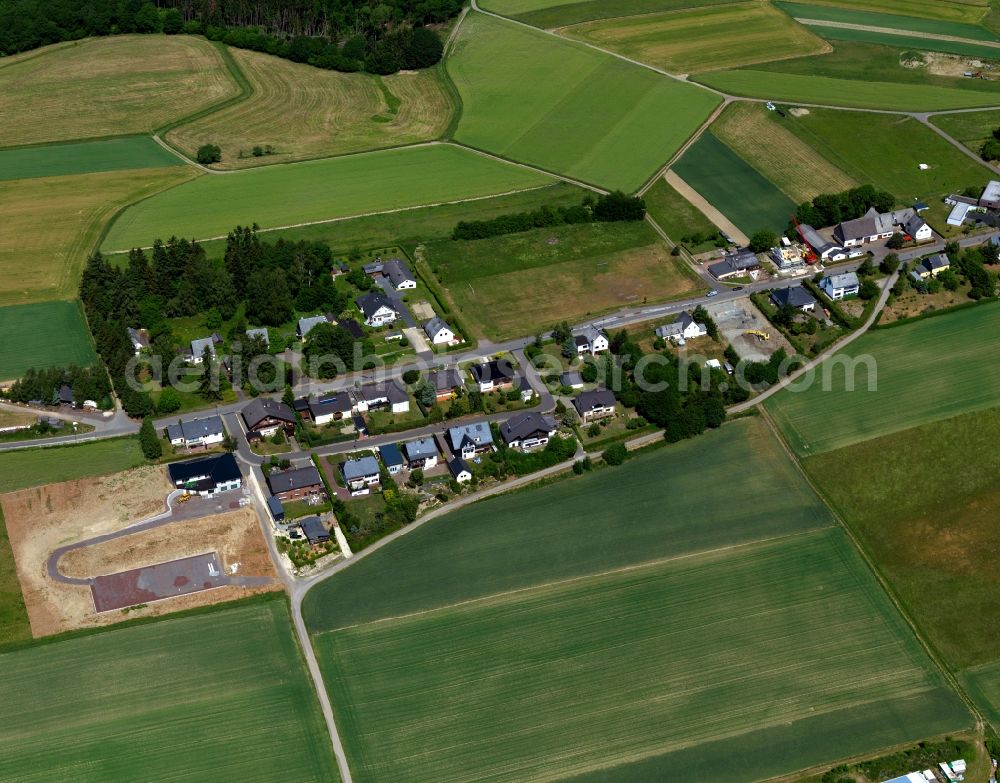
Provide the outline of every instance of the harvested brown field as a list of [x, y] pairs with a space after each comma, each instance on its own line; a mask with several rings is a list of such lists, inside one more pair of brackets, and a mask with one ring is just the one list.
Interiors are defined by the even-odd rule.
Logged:
[[[111, 476], [78, 480], [22, 490], [0, 497], [33, 636], [37, 638], [72, 629], [110, 624], [135, 615], [157, 615], [245, 596], [251, 591], [228, 587], [160, 602], [124, 613], [95, 614], [89, 586], [58, 583], [48, 577], [47, 564], [50, 553], [60, 546], [106, 533], [117, 531], [163, 510], [166, 494], [172, 489], [161, 466], [145, 466]], [[90, 577], [212, 550], [218, 551], [226, 565], [240, 561], [239, 574], [274, 575], [254, 512], [247, 508], [211, 517], [180, 522], [69, 553], [60, 562], [60, 570], [68, 575]]]
[[780, 119], [772, 119], [768, 110], [759, 104], [737, 102], [730, 105], [712, 126], [712, 132], [764, 176], [776, 185], [797, 204], [810, 200], [821, 193], [838, 192], [857, 186], [857, 182], [780, 124]]
[[[232, 54], [255, 90], [249, 99], [170, 131], [165, 138], [193, 158], [199, 146], [209, 142], [221, 145], [223, 160], [216, 168], [233, 169], [362, 151], [440, 138], [454, 109], [434, 69], [377, 77], [365, 74], [330, 71], [247, 50], [233, 49]], [[272, 145], [275, 153], [256, 157], [252, 153], [254, 146]]]
[[72, 46], [54, 47], [44, 55], [23, 59], [0, 69], [0, 138], [5, 146], [134, 133], [146, 133], [182, 117], [237, 95], [239, 91], [217, 49], [205, 39], [186, 36], [154, 37], [146, 34], [85, 39]]

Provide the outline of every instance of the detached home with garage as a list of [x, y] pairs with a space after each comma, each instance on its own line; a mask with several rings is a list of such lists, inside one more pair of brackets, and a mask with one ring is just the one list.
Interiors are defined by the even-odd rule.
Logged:
[[198, 459], [168, 464], [168, 473], [171, 483], [176, 487], [204, 497], [209, 497], [227, 491], [242, 488], [242, 475], [234, 456], [228, 452], [217, 456], [203, 457]]
[[593, 325], [590, 325], [579, 331], [573, 333], [573, 337], [577, 354], [583, 354], [588, 353], [592, 355], [609, 350], [609, 339], [607, 333]]
[[358, 495], [369, 494], [371, 486], [379, 482], [380, 470], [378, 462], [374, 456], [365, 456], [358, 459], [347, 460], [339, 465], [346, 484], [352, 495]]
[[280, 428], [287, 436], [293, 435], [297, 421], [292, 409], [282, 402], [262, 397], [258, 397], [242, 409], [241, 415], [247, 430], [247, 437], [251, 440], [273, 436]]
[[387, 471], [391, 475], [395, 475], [401, 472], [405, 466], [406, 462], [397, 444], [391, 443], [379, 447], [379, 455]]
[[223, 443], [225, 436], [225, 430], [221, 417], [216, 416], [194, 419], [167, 426], [166, 433], [171, 445], [175, 448], [206, 448]]
[[359, 297], [355, 301], [358, 308], [361, 312], [365, 323], [368, 327], [378, 328], [393, 323], [399, 315], [386, 295], [380, 292], [372, 292]]
[[687, 340], [695, 339], [707, 335], [707, 327], [703, 324], [695, 321], [693, 317], [688, 311], [680, 313], [672, 323], [655, 328], [655, 333], [658, 337], [682, 343]]
[[211, 336], [194, 340], [190, 342], [190, 362], [193, 364], [199, 364], [203, 363], [204, 356], [206, 349], [213, 360], [217, 357], [215, 346], [222, 343], [222, 339], [217, 333], [213, 333]]
[[372, 383], [364, 385], [355, 392], [355, 410], [360, 413], [364, 413], [375, 410], [388, 409], [394, 414], [405, 413], [410, 410], [409, 396], [404, 388], [394, 381]]
[[942, 272], [950, 268], [950, 259], [945, 253], [938, 253], [924, 259], [914, 266], [914, 270], [920, 278], [925, 280], [932, 277], [936, 277]]
[[435, 389], [435, 398], [437, 402], [447, 401], [456, 397], [457, 390], [462, 389], [465, 385], [457, 368], [452, 367], [444, 369], [433, 370], [428, 373], [427, 378], [428, 383]]
[[461, 484], [471, 482], [473, 476], [469, 465], [462, 457], [456, 456], [448, 462], [448, 468], [454, 480]]
[[438, 462], [438, 450], [434, 438], [429, 437], [403, 443], [403, 449], [409, 469], [429, 469], [435, 467]]
[[506, 359], [501, 359], [473, 366], [471, 371], [481, 393], [485, 393], [497, 390], [513, 388], [515, 373], [512, 363]]
[[317, 426], [321, 426], [350, 417], [353, 408], [353, 404], [350, 395], [347, 391], [341, 391], [336, 393], [328, 394], [308, 402], [308, 416]]
[[279, 472], [272, 472], [267, 478], [268, 487], [273, 495], [283, 502], [295, 501], [314, 495], [325, 495], [325, 489], [320, 475], [316, 467], [312, 464]]
[[844, 273], [829, 275], [823, 278], [819, 286], [829, 298], [835, 301], [858, 295], [860, 285], [858, 277], [855, 272], [848, 272]]
[[587, 423], [614, 415], [616, 408], [616, 399], [613, 393], [606, 389], [597, 389], [582, 392], [572, 401], [582, 421]]
[[499, 426], [500, 437], [508, 447], [517, 450], [526, 451], [546, 446], [551, 438], [555, 435], [557, 427], [554, 419], [531, 411], [515, 415]]
[[488, 423], [484, 421], [450, 428], [447, 432], [449, 444], [454, 454], [465, 459], [470, 459], [481, 453], [494, 451], [494, 443], [491, 429]]
[[816, 299], [800, 285], [778, 289], [771, 292], [770, 296], [770, 300], [777, 308], [788, 307], [792, 307], [802, 312], [812, 312], [817, 304]]
[[435, 317], [427, 321], [424, 326], [425, 333], [432, 344], [437, 345], [447, 345], [455, 342], [455, 333], [450, 328], [444, 320], [439, 317]]

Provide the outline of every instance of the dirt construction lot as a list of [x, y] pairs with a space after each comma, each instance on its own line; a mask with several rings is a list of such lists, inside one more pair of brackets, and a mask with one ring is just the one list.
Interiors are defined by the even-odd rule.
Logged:
[[[707, 307], [725, 338], [733, 347], [741, 358], [751, 361], [767, 361], [773, 353], [782, 347], [791, 355], [795, 352], [781, 333], [771, 324], [747, 297]], [[751, 335], [745, 333], [751, 330], [758, 330], [770, 335], [770, 340], [762, 341]]]
[[[250, 593], [280, 588], [279, 583], [251, 590], [230, 586], [162, 601], [140, 608], [96, 614], [89, 586], [58, 583], [47, 575], [48, 554], [60, 546], [121, 529], [164, 510], [164, 499], [171, 488], [162, 467], [149, 466], [106, 477], [60, 483], [9, 493], [0, 497], [34, 638], [77, 628], [110, 624], [132, 616], [152, 616], [241, 597]], [[241, 509], [203, 518], [182, 521], [67, 553], [59, 562], [60, 571], [67, 576], [84, 578], [117, 572], [213, 550], [219, 553], [225, 567], [239, 562], [238, 575], [275, 576], [254, 511]]]

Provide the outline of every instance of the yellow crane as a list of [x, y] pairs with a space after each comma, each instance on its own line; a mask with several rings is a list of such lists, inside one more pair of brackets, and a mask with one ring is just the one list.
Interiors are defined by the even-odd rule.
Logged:
[[743, 333], [746, 335], [754, 336], [762, 340], [766, 341], [770, 339], [769, 333], [758, 330], [748, 330]]

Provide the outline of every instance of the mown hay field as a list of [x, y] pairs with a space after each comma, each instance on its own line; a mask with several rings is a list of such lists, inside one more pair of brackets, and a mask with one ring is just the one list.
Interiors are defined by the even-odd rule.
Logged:
[[481, 5], [484, 9], [512, 17], [541, 28], [551, 28], [601, 19], [627, 16], [727, 3], [732, 0], [580, 0], [574, 3], [563, 0], [485, 0]]
[[73, 46], [55, 48], [40, 56], [28, 58], [0, 69], [0, 138], [4, 147], [61, 140], [150, 132], [172, 121], [240, 94], [218, 50], [206, 39], [187, 36], [159, 36], [137, 35], [84, 39]]
[[123, 250], [152, 244], [155, 239], [174, 235], [200, 239], [224, 236], [236, 225], [259, 224], [262, 228], [287, 226], [499, 194], [548, 185], [554, 181], [546, 175], [510, 165], [453, 145], [435, 144], [243, 171], [219, 176], [205, 176], [130, 207], [112, 225], [101, 247], [106, 250]]
[[784, 230], [795, 208], [795, 203], [775, 185], [712, 133], [708, 132], [701, 136], [672, 167], [681, 178], [748, 235], [760, 229]]
[[[988, 665], [1000, 659], [994, 639], [1000, 630], [1000, 578], [994, 565], [1000, 546], [1000, 528], [995, 524], [1000, 508], [1000, 492], [996, 480], [1000, 459], [996, 446], [1000, 433], [1000, 408], [967, 413], [872, 439], [805, 459], [803, 464], [813, 481], [859, 538], [922, 631], [951, 669]], [[1000, 708], [994, 695], [994, 709]]]
[[293, 635], [286, 603], [279, 599], [234, 605], [222, 610], [107, 631], [0, 655], [0, 699], [17, 719], [0, 726], [0, 780], [238, 780], [256, 783], [284, 780], [327, 782], [339, 779], [327, 732]]
[[192, 168], [185, 166], [171, 166], [163, 168], [45, 177], [0, 182], [0, 266], [5, 272], [0, 281], [0, 305], [75, 297], [82, 268], [109, 219], [121, 208], [138, 200], [197, 176]]
[[781, 119], [761, 105], [739, 102], [730, 105], [712, 125], [712, 133], [769, 180], [775, 184], [796, 204], [811, 200], [819, 194], [844, 191], [858, 184], [854, 179], [824, 158], [800, 138], [786, 129]]
[[463, 110], [454, 138], [469, 145], [608, 188], [637, 190], [695, 131], [719, 102], [714, 95], [578, 44], [475, 12], [465, 18], [445, 64], [462, 98]]
[[0, 380], [10, 380], [19, 377], [30, 367], [38, 368], [75, 365], [83, 367], [96, 363], [97, 359], [79, 302], [72, 301], [54, 301], [41, 303], [0, 307]]
[[49, 144], [41, 146], [0, 149], [0, 180], [14, 180], [38, 177], [59, 176], [147, 168], [154, 168], [184, 165], [183, 161], [176, 155], [165, 149], [148, 136], [124, 136], [114, 138], [89, 141]]
[[596, 45], [674, 73], [688, 73], [730, 68], [773, 60], [818, 54], [829, 49], [829, 45], [809, 30], [769, 4], [755, 0], [746, 2], [619, 18], [582, 24], [561, 29], [560, 34]]
[[[832, 7], [853, 13], [862, 12], [871, 12], [886, 16], [922, 17], [926, 19], [975, 25], [982, 21], [988, 10], [990, 0], [936, 0], [932, 4], [921, 0], [802, 0], [798, 5], [816, 6], [821, 9]], [[778, 6], [789, 5], [778, 1]], [[901, 25], [885, 24], [890, 27]]]
[[145, 462], [136, 437], [124, 437], [91, 441], [74, 445], [44, 447], [0, 452], [0, 494], [26, 488], [93, 476], [109, 475], [137, 467]]
[[[661, 779], [680, 767], [674, 751], [686, 756], [718, 741], [757, 735], [758, 751], [736, 759], [723, 752], [696, 771], [684, 766], [686, 780], [715, 781], [737, 773], [740, 780], [777, 775], [878, 747], [968, 726], [971, 720], [957, 696], [949, 692], [916, 641], [840, 530], [832, 527], [809, 534], [540, 585], [475, 601], [337, 630], [314, 637], [351, 764], [357, 780], [457, 781], [564, 778], [582, 774], [600, 780]], [[794, 744], [818, 724], [826, 726], [824, 741]], [[869, 725], [872, 736], [858, 737], [857, 721]], [[847, 715], [851, 730], [840, 732]], [[767, 743], [759, 735], [774, 731]], [[811, 725], [800, 733], [799, 720]]]
[[697, 76], [697, 81], [731, 94], [769, 99], [779, 101], [813, 103], [862, 108], [877, 108], [901, 111], [925, 111], [992, 106], [997, 104], [997, 95], [966, 89], [954, 89], [932, 85], [907, 84], [858, 79], [845, 79], [803, 74], [748, 69], [704, 73]]
[[[230, 169], [348, 153], [431, 140], [442, 135], [454, 109], [435, 68], [380, 77], [330, 71], [249, 50], [231, 49], [232, 56], [253, 87], [253, 94], [246, 100], [172, 129], [165, 138], [193, 158], [201, 144], [216, 143], [222, 148], [222, 160], [217, 168]], [[273, 145], [275, 154], [253, 157], [253, 146]]]
[[871, 11], [856, 7], [852, 8], [837, 7], [833, 5], [817, 5], [808, 3], [779, 1], [774, 4], [793, 18], [853, 24], [873, 27], [952, 36], [971, 40], [1000, 41], [996, 34], [977, 24], [964, 23], [940, 18], [930, 19], [920, 15], [909, 16], [892, 12], [896, 9], [886, 8], [884, 12]]
[[791, 446], [802, 456], [817, 454], [965, 412], [988, 408], [1000, 403], [1000, 347], [992, 337], [1000, 325], [1000, 306], [990, 303], [897, 326], [869, 331], [810, 373], [807, 379], [771, 397], [765, 404]]

